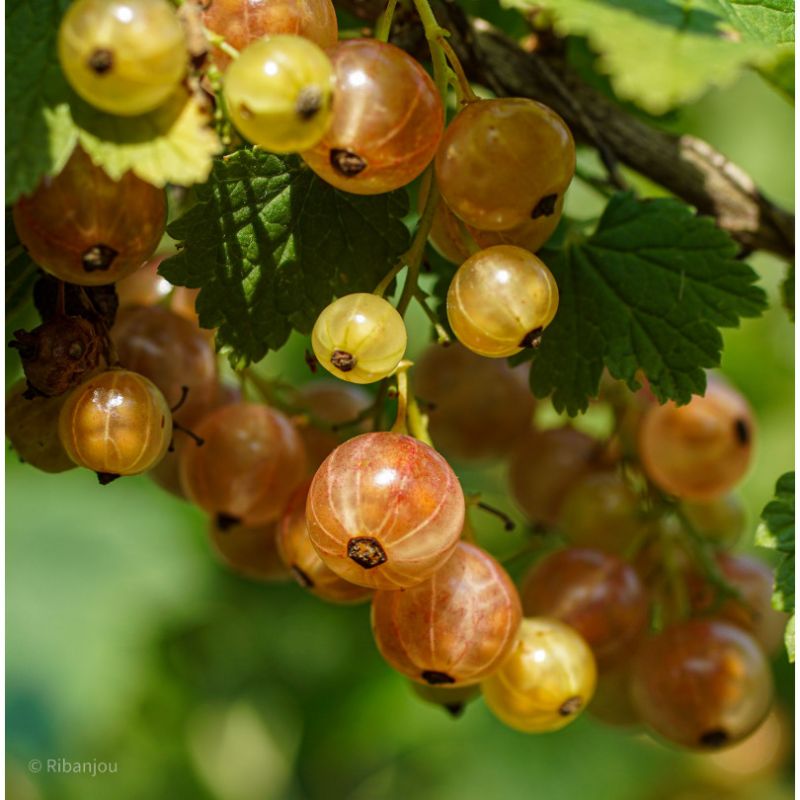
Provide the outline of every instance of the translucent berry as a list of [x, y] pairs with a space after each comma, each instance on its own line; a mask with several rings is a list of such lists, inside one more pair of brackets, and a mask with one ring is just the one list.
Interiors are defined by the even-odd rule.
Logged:
[[751, 461], [754, 432], [754, 420], [748, 404], [742, 395], [718, 379], [710, 377], [705, 396], [694, 396], [688, 405], [678, 406], [671, 402], [649, 408], [639, 428], [638, 451], [644, 468], [650, 478], [663, 490], [678, 497], [695, 501], [711, 501], [729, 492], [743, 477]]
[[175, 412], [174, 419], [190, 428], [209, 408], [218, 388], [216, 355], [207, 338], [200, 329], [168, 309], [158, 306], [129, 308], [120, 312], [111, 333], [121, 365], [148, 377], [163, 393], [170, 407], [175, 407], [181, 401], [186, 387], [185, 400]]
[[98, 473], [102, 481], [116, 476], [139, 474], [152, 468], [164, 457], [172, 437], [172, 420], [170, 410], [163, 395], [154, 384], [142, 375], [122, 369], [114, 369], [98, 374], [73, 390], [64, 402], [59, 419], [59, 436], [68, 455], [77, 464]]
[[76, 0], [68, 9], [61, 23], [58, 34], [58, 56], [65, 77], [75, 91], [93, 106], [112, 114], [127, 116], [146, 113], [160, 106], [178, 86], [187, 70], [188, 58], [185, 37], [173, 5], [165, 0]]
[[633, 667], [632, 691], [635, 706], [643, 721], [662, 737], [676, 744], [695, 749], [718, 749], [739, 741], [754, 731], [767, 715], [771, 705], [773, 688], [771, 671], [766, 657], [753, 637], [737, 627], [723, 621], [694, 619], [671, 626], [645, 642], [638, 652]]
[[640, 508], [640, 501], [628, 482], [619, 472], [603, 470], [584, 475], [575, 483], [565, 497], [557, 526], [571, 544], [581, 547], [589, 547], [613, 553], [623, 553], [642, 532], [646, 524]]
[[589, 436], [570, 427], [540, 431], [531, 431], [521, 436], [511, 455], [509, 465], [509, 482], [512, 496], [531, 523], [551, 526], [557, 523], [566, 493], [585, 475], [593, 468], [598, 444]]
[[238, 402], [220, 407], [203, 417], [193, 430], [205, 442], [201, 447], [187, 446], [182, 449], [180, 464], [181, 484], [187, 497], [206, 512], [217, 516], [222, 524], [238, 522], [250, 527], [275, 521], [279, 518], [292, 492], [301, 482], [305, 473], [305, 454], [301, 439], [291, 422], [281, 413], [266, 406], [252, 403]]
[[212, 549], [220, 562], [239, 575], [253, 580], [264, 581], [285, 581], [290, 577], [278, 554], [276, 541], [277, 525], [273, 522], [249, 527], [236, 523], [219, 525], [219, 521], [211, 520], [209, 536]]
[[149, 306], [157, 304], [169, 296], [174, 287], [164, 278], [158, 274], [158, 269], [165, 256], [159, 255], [148, 260], [139, 268], [115, 284], [119, 303], [119, 309], [123, 309], [135, 306]]
[[[239, 51], [255, 40], [280, 34], [291, 34], [309, 39], [323, 49], [332, 48], [338, 41], [338, 28], [335, 10], [331, 0], [206, 0], [203, 12], [203, 21], [207, 29], [222, 36], [229, 45]], [[231, 59], [220, 49], [213, 49], [213, 60], [220, 69], [226, 69]]]
[[553, 216], [573, 176], [575, 168], [575, 145], [568, 127], [554, 111], [541, 103], [522, 98], [503, 98], [476, 102], [465, 107], [447, 128], [436, 157], [436, 176], [443, 198], [451, 210], [466, 223], [481, 231], [506, 231], [531, 221]]
[[323, 463], [314, 477], [307, 501], [307, 519], [311, 541], [326, 564], [335, 572], [352, 583], [379, 589], [392, 589], [408, 587], [422, 582], [443, 565], [456, 546], [464, 524], [464, 497], [457, 477], [444, 459], [431, 447], [408, 436], [388, 432], [363, 434], [340, 445]]
[[555, 618], [569, 625], [582, 635], [594, 654], [599, 665], [605, 666], [629, 655], [631, 647], [645, 629], [649, 616], [647, 595], [635, 570], [628, 564], [612, 555], [587, 548], [567, 548], [553, 553], [538, 561], [526, 577], [521, 592], [524, 613], [528, 616], [543, 616]]
[[510, 654], [496, 673], [484, 681], [481, 686], [487, 706], [502, 721], [511, 727], [523, 732], [532, 733], [551, 731], [564, 727], [576, 718], [592, 698], [596, 680], [596, 668], [592, 652], [581, 636], [568, 626], [558, 621], [544, 618], [524, 618], [521, 624], [517, 640]]
[[481, 358], [457, 342], [446, 347], [432, 345], [425, 350], [414, 369], [414, 388], [429, 418], [429, 431], [437, 447], [448, 457], [470, 460], [501, 457], [510, 451], [524, 432], [531, 427], [535, 402], [528, 385], [525, 367], [512, 369], [504, 360]]
[[111, 180], [101, 168], [95, 166], [81, 148], [76, 148], [63, 170], [55, 177], [45, 177], [32, 195], [19, 199], [13, 208], [14, 225], [21, 241], [37, 264], [60, 280], [81, 285], [96, 285], [112, 283], [137, 270], [156, 248], [163, 234], [166, 218], [165, 193], [128, 172], [118, 182]]
[[497, 358], [512, 356], [525, 348], [537, 346], [543, 331], [556, 315], [559, 299], [558, 288], [552, 274], [543, 262], [531, 253], [518, 247], [501, 245], [488, 248], [473, 255], [460, 266], [450, 285], [447, 296], [447, 316], [454, 333], [461, 343], [480, 355]]
[[521, 618], [519, 594], [501, 565], [485, 551], [461, 541], [451, 556], [429, 579], [402, 591], [377, 591], [372, 606], [372, 627], [378, 649], [390, 665], [413, 680], [430, 684], [463, 685], [477, 682], [493, 673], [512, 649]]
[[324, 309], [317, 319], [312, 332], [312, 346], [316, 357], [322, 366], [332, 374], [349, 382], [363, 384], [378, 381], [392, 373], [404, 355], [407, 343], [407, 333], [402, 317], [390, 303], [377, 295], [362, 293], [355, 293], [339, 298]]
[[372, 590], [348, 582], [331, 570], [322, 560], [313, 546], [309, 537], [306, 519], [306, 499], [310, 483], [306, 483], [295, 492], [288, 504], [279, 524], [277, 543], [279, 555], [288, 570], [301, 586], [320, 598], [329, 602], [342, 603], [352, 603], [368, 599]]
[[419, 176], [435, 155], [443, 131], [444, 109], [434, 83], [419, 63], [398, 47], [372, 39], [355, 39], [341, 42], [329, 52], [336, 78], [336, 93], [332, 125], [320, 142], [301, 156], [315, 173], [338, 189], [358, 194], [379, 194], [403, 187]]
[[224, 81], [225, 102], [232, 121], [240, 133], [250, 142], [276, 153], [289, 153], [313, 147], [332, 123], [333, 69], [327, 56], [315, 43], [298, 36], [280, 35], [251, 42], [227, 69]]
[[25, 395], [28, 385], [22, 379], [12, 387], [6, 398], [5, 413], [6, 434], [13, 448], [21, 460], [42, 471], [50, 473], [58, 473], [75, 468], [75, 464], [69, 457], [60, 440], [58, 433], [58, 421], [61, 408], [65, 400], [65, 396], [53, 397], [43, 397], [39, 396], [28, 399]]

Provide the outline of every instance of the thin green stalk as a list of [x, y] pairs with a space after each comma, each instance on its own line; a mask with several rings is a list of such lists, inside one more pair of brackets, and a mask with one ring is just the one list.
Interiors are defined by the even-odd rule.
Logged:
[[394, 13], [397, 4], [397, 0], [389, 0], [384, 11], [378, 19], [374, 31], [374, 38], [380, 41], [388, 42]]

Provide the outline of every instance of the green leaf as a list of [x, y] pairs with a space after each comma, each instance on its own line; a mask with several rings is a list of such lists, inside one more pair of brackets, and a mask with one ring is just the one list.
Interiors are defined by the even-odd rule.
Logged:
[[58, 66], [55, 38], [61, 16], [70, 0], [8, 0], [6, 7], [6, 203], [11, 203], [22, 194], [31, 193], [43, 175], [57, 173], [63, 168], [77, 140], [77, 131], [72, 121], [67, 100], [70, 92]]
[[210, 174], [214, 156], [221, 152], [221, 144], [211, 124], [210, 112], [184, 89], [179, 89], [163, 106], [148, 114], [132, 117], [121, 117], [103, 113], [76, 98], [72, 102], [72, 110], [79, 129], [78, 136], [80, 144], [96, 164], [102, 167], [109, 176], [118, 181], [129, 169], [144, 180], [162, 188], [168, 183], [186, 186], [205, 182]]
[[596, 396], [603, 367], [634, 389], [638, 388], [637, 371], [642, 370], [657, 398], [684, 403], [705, 389], [705, 369], [719, 365], [722, 343], [718, 327], [736, 327], [741, 317], [757, 316], [767, 304], [763, 291], [754, 284], [758, 275], [746, 264], [736, 258], [737, 244], [709, 218], [696, 216], [688, 206], [674, 199], [637, 200], [629, 193], [620, 193], [611, 198], [593, 234], [587, 237], [575, 228], [552, 240], [539, 254], [554, 274], [561, 293], [558, 314], [544, 334], [531, 371], [531, 386], [538, 397], [550, 395], [556, 408], [573, 415], [588, 408], [589, 397]]
[[750, 65], [768, 67], [780, 54], [777, 45], [793, 41], [793, 22], [791, 18], [791, 0], [695, 0], [691, 4], [680, 0], [504, 0], [505, 4], [526, 11], [543, 10], [559, 34], [586, 36], [599, 57], [598, 69], [610, 76], [615, 92], [622, 98], [635, 102], [650, 113], [661, 114], [678, 105], [695, 99], [712, 86], [724, 86], [733, 81], [742, 68]]
[[180, 253], [161, 264], [160, 271], [171, 283], [202, 289], [196, 302], [202, 326], [218, 329], [218, 346], [230, 348], [232, 362], [240, 364], [259, 360], [285, 342], [292, 328], [308, 334], [318, 314], [335, 296], [358, 291], [372, 291], [409, 245], [409, 234], [401, 218], [409, 211], [406, 191], [366, 197], [337, 191], [314, 175], [298, 157], [282, 157], [247, 148], [215, 162], [209, 182], [196, 188], [198, 203], [168, 226], [168, 233], [179, 242]]
[[19, 240], [14, 226], [10, 209], [6, 207], [5, 218], [5, 236], [6, 258], [5, 283], [5, 303], [7, 322], [29, 308], [31, 305], [33, 286], [39, 275], [38, 267], [31, 259]]
[[7, 40], [6, 63], [6, 203], [12, 203], [22, 194], [30, 193], [44, 175], [55, 175], [62, 169], [78, 140], [96, 163], [115, 179], [130, 168], [142, 178], [160, 187], [168, 183], [187, 185], [205, 181], [210, 171], [213, 156], [221, 150], [216, 133], [209, 126], [209, 114], [181, 88], [163, 107], [151, 113], [135, 117], [122, 117], [106, 114], [92, 107], [77, 96], [64, 79], [57, 60], [56, 35], [62, 14], [69, 4], [69, 0], [8, 0], [6, 11]]
[[787, 311], [791, 320], [794, 322], [795, 318], [795, 272], [793, 261], [787, 268], [786, 276], [781, 285], [781, 293], [783, 304]]
[[776, 485], [775, 498], [766, 505], [762, 513], [762, 522], [756, 533], [756, 544], [763, 547], [773, 549], [783, 555], [777, 566], [772, 603], [777, 610], [786, 612], [792, 615], [787, 626], [785, 639], [790, 662], [795, 660], [795, 625], [794, 621], [795, 599], [795, 476], [793, 471], [780, 477]]

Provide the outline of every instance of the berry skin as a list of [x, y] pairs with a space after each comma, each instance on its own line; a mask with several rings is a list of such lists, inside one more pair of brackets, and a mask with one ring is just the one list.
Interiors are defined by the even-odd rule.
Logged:
[[158, 267], [165, 257], [163, 254], [150, 259], [139, 268], [116, 284], [116, 289], [120, 310], [137, 306], [149, 306], [156, 305], [169, 296], [174, 287], [164, 278], [158, 274]]
[[165, 192], [127, 172], [118, 183], [110, 179], [102, 169], [93, 165], [90, 159], [80, 148], [76, 148], [63, 170], [55, 177], [45, 177], [32, 195], [19, 199], [13, 208], [14, 225], [22, 243], [39, 266], [60, 280], [81, 285], [95, 286], [114, 282], [136, 271], [156, 248], [164, 231], [166, 216]]
[[648, 621], [648, 605], [646, 593], [635, 570], [622, 560], [601, 551], [582, 548], [568, 548], [550, 554], [536, 563], [525, 579], [521, 592], [524, 613], [528, 616], [544, 616], [558, 619], [575, 629], [587, 642], [600, 666], [604, 667], [628, 655], [632, 645], [645, 629]]
[[396, 46], [370, 39], [342, 41], [328, 52], [334, 67], [336, 88], [332, 125], [320, 142], [312, 149], [301, 154], [306, 163], [321, 178], [341, 190], [359, 194], [379, 194], [403, 187], [419, 176], [435, 155], [444, 126], [444, 109], [434, 83], [419, 63]]
[[237, 402], [220, 407], [208, 414], [194, 428], [194, 432], [205, 441], [201, 447], [187, 446], [182, 449], [180, 460], [180, 477], [185, 496], [208, 513], [217, 516], [224, 522], [239, 522], [249, 527], [276, 521], [280, 516], [290, 495], [303, 479], [306, 467], [304, 449], [299, 435], [292, 424], [283, 414], [266, 406], [253, 403]]
[[390, 375], [398, 365], [406, 350], [407, 336], [405, 325], [401, 316], [389, 302], [376, 295], [364, 293], [356, 293], [339, 298], [325, 308], [316, 320], [311, 337], [313, 351], [320, 364], [333, 375], [349, 382], [363, 384], [378, 381]]
[[[503, 244], [517, 246], [534, 253], [539, 250], [555, 231], [561, 218], [563, 210], [563, 195], [557, 202], [552, 214], [529, 220], [520, 225], [505, 231], [482, 231], [461, 222], [441, 198], [437, 205], [429, 236], [430, 242], [442, 256], [453, 263], [460, 264], [472, 254], [470, 239], [481, 249]], [[428, 195], [430, 183], [429, 172], [423, 176], [419, 192], [419, 211], [423, 209]]]
[[532, 431], [521, 437], [510, 458], [509, 467], [509, 480], [512, 497], [531, 523], [552, 526], [556, 524], [567, 492], [585, 475], [592, 469], [597, 446], [595, 441], [585, 434], [569, 427], [541, 431]]
[[140, 474], [152, 468], [164, 457], [172, 437], [172, 417], [165, 398], [155, 385], [144, 376], [123, 369], [112, 369], [97, 375], [74, 389], [64, 402], [59, 419], [59, 437], [69, 457], [78, 465], [97, 472], [103, 481], [115, 476]]
[[350, 422], [371, 405], [373, 398], [363, 389], [357, 385], [327, 380], [316, 380], [299, 388], [295, 402], [304, 411], [310, 415], [310, 424], [298, 429], [306, 447], [309, 468], [313, 474], [326, 457], [340, 444], [347, 434], [365, 432], [366, 424], [345, 428], [341, 434], [316, 424], [337, 425]]
[[457, 271], [450, 285], [447, 296], [447, 316], [453, 331], [460, 342], [474, 352], [485, 357], [504, 358], [515, 354], [527, 347], [535, 347], [543, 331], [556, 315], [559, 299], [558, 287], [551, 273], [544, 263], [533, 254], [521, 248], [500, 244], [478, 252], [465, 261]]
[[506, 231], [534, 220], [553, 216], [574, 174], [575, 166], [575, 146], [571, 133], [562, 119], [548, 107], [529, 99], [503, 98], [472, 103], [462, 110], [445, 131], [436, 158], [436, 177], [443, 198], [451, 210], [467, 224], [481, 231]]
[[278, 552], [282, 561], [299, 585], [323, 600], [335, 603], [353, 603], [366, 600], [372, 592], [367, 588], [350, 583], [337, 575], [324, 563], [314, 548], [308, 534], [305, 509], [310, 482], [307, 482], [296, 490], [289, 502], [279, 524], [277, 540]]
[[220, 525], [212, 519], [209, 529], [209, 537], [212, 550], [219, 561], [232, 571], [243, 577], [258, 581], [286, 581], [289, 575], [279, 556], [276, 543], [277, 527], [275, 522], [248, 527], [240, 524]]
[[75, 91], [90, 104], [108, 113], [125, 116], [142, 114], [160, 107], [178, 86], [186, 71], [188, 58], [184, 33], [173, 6], [166, 0], [77, 0], [69, 8], [61, 23], [58, 34], [58, 55], [65, 77]]
[[174, 414], [174, 420], [190, 428], [208, 409], [217, 390], [217, 371], [216, 356], [204, 333], [185, 319], [165, 308], [158, 306], [129, 308], [120, 312], [111, 334], [121, 365], [149, 378], [163, 393], [170, 407], [175, 407], [181, 400], [184, 386], [188, 389], [185, 400]]
[[58, 433], [58, 423], [60, 411], [66, 398], [62, 396], [49, 398], [39, 396], [29, 399], [24, 396], [28, 386], [24, 380], [20, 380], [11, 389], [6, 398], [5, 412], [6, 434], [12, 446], [21, 460], [42, 471], [50, 473], [59, 473], [75, 468], [75, 464], [68, 456], [60, 440]]
[[747, 526], [747, 514], [740, 498], [736, 495], [732, 494], [704, 503], [699, 502], [695, 503], [689, 502], [683, 504], [683, 511], [686, 517], [695, 530], [711, 542], [720, 547], [732, 547], [741, 537]]
[[292, 153], [312, 147], [321, 139], [332, 121], [333, 69], [327, 55], [314, 43], [298, 36], [278, 35], [249, 44], [227, 70], [224, 81], [224, 98], [232, 121], [239, 132], [252, 143], [276, 153]]
[[638, 451], [645, 472], [663, 491], [684, 499], [702, 502], [712, 501], [729, 492], [743, 477], [751, 461], [754, 427], [752, 412], [742, 395], [717, 378], [710, 376], [705, 396], [694, 396], [687, 405], [677, 406], [671, 402], [650, 408], [644, 416], [639, 430]]
[[339, 446], [323, 463], [315, 475], [309, 492], [306, 510], [309, 533], [312, 543], [323, 560], [333, 571], [352, 583], [378, 589], [406, 588], [422, 582], [443, 565], [456, 546], [464, 524], [464, 497], [457, 477], [447, 463], [433, 448], [408, 436], [388, 432], [362, 434]]
[[646, 524], [641, 515], [637, 496], [622, 475], [614, 471], [601, 471], [588, 474], [579, 479], [565, 497], [558, 523], [558, 527], [571, 544], [581, 547], [590, 547], [612, 553], [622, 553], [641, 532]]
[[465, 685], [477, 683], [495, 671], [513, 646], [521, 618], [520, 600], [516, 589], [502, 566], [486, 552], [468, 543], [459, 542], [453, 554], [429, 579], [402, 591], [377, 591], [372, 602], [372, 627], [378, 649], [391, 666], [413, 680], [433, 685]]
[[[335, 46], [338, 38], [338, 26], [334, 8], [331, 0], [211, 0], [205, 4], [202, 16], [205, 28], [224, 37], [226, 42], [240, 52], [250, 43], [263, 37], [284, 34], [296, 35], [310, 40], [324, 50]], [[215, 65], [224, 70], [231, 62], [230, 56], [216, 48], [212, 55]]]
[[482, 683], [481, 687], [487, 706], [504, 723], [521, 732], [536, 733], [558, 730], [573, 721], [591, 700], [596, 682], [596, 667], [592, 652], [581, 636], [568, 626], [558, 621], [545, 618], [524, 618], [521, 624], [517, 640], [510, 654], [497, 672]]
[[732, 745], [753, 732], [767, 715], [771, 705], [773, 688], [769, 663], [755, 640], [747, 633], [724, 621], [695, 619], [673, 625], [645, 642], [637, 653], [632, 670], [632, 689], [634, 704], [643, 721], [666, 740], [688, 748], [710, 750]]
[[528, 386], [525, 370], [512, 369], [504, 360], [481, 358], [457, 342], [446, 347], [430, 345], [415, 366], [415, 389], [429, 417], [429, 429], [433, 440], [446, 457], [470, 460], [496, 458], [506, 455], [518, 440], [520, 433], [531, 426], [535, 402]]

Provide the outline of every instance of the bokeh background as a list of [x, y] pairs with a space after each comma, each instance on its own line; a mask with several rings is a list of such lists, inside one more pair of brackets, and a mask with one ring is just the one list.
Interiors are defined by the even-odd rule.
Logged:
[[[713, 756], [691, 755], [657, 744], [641, 733], [610, 728], [585, 715], [563, 732], [525, 737], [500, 725], [478, 700], [457, 720], [417, 699], [404, 679], [383, 664], [371, 640], [367, 606], [344, 608], [325, 605], [293, 584], [257, 585], [227, 573], [210, 554], [202, 513], [163, 492], [146, 477], [127, 478], [101, 488], [92, 474], [78, 470], [51, 477], [21, 464], [10, 450], [6, 456], [7, 792], [11, 800], [205, 800], [521, 800], [525, 798], [619, 800], [779, 800], [792, 796], [793, 671], [782, 652], [774, 659], [778, 690], [775, 713], [761, 732], [737, 751]], [[763, 317], [726, 332], [722, 371], [752, 401], [759, 427], [755, 464], [740, 490], [752, 521], [744, 545], [749, 550], [760, 510], [770, 498], [775, 479], [794, 464], [794, 330], [778, 298], [785, 265], [758, 254], [751, 259], [773, 304]], [[663, 121], [670, 129], [702, 136], [747, 170], [773, 199], [790, 208], [794, 203], [793, 109], [753, 74]], [[456, 466], [467, 490], [484, 492], [488, 501], [516, 514], [505, 493], [503, 465], [471, 470]], [[311, 378], [303, 362], [304, 340], [297, 336], [283, 352], [268, 356], [263, 373], [301, 383]], [[501, 558], [518, 550], [525, 528], [509, 535], [489, 516], [476, 521], [479, 541]], [[596, 217], [601, 200], [577, 182], [568, 195], [567, 214]], [[98, 763], [96, 776], [47, 771], [47, 759]], [[421, 315], [411, 314], [412, 356], [424, 346], [430, 327]], [[20, 375], [14, 352], [7, 354], [7, 382]], [[26, 320], [7, 319], [10, 329]], [[638, 182], [644, 193], [658, 190]]]

